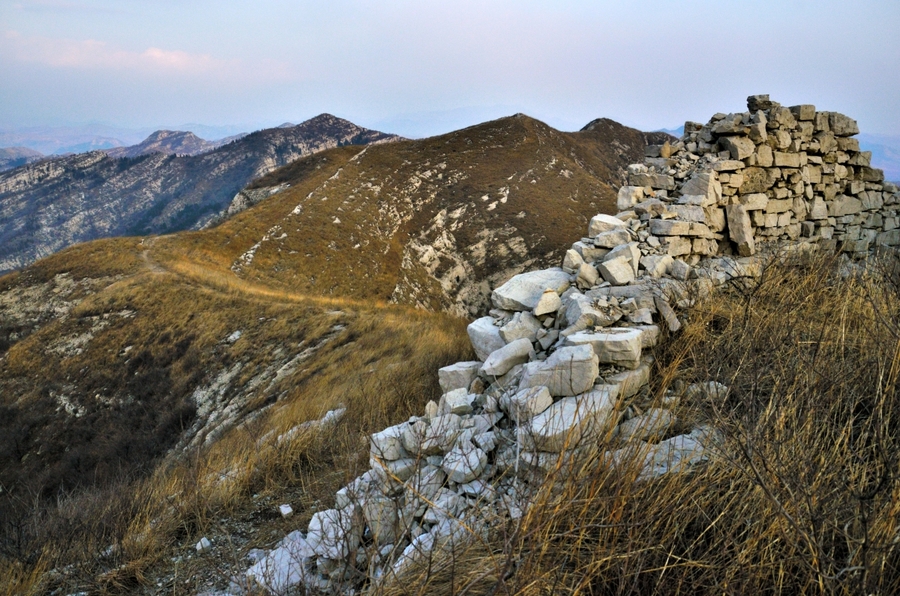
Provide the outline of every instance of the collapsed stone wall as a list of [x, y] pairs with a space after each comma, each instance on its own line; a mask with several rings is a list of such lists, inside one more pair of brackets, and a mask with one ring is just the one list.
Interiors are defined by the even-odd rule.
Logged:
[[753, 96], [748, 114], [716, 115], [707, 126], [687, 124], [685, 136], [675, 144], [652, 147], [645, 163], [630, 167], [630, 183], [619, 192], [619, 217], [601, 214], [591, 219], [587, 236], [571, 245], [560, 267], [517, 275], [493, 291], [491, 313], [469, 324], [468, 333], [478, 360], [457, 363], [437, 371], [443, 397], [426, 405], [424, 413], [370, 436], [370, 469], [338, 492], [333, 508], [315, 512], [305, 531], [294, 531], [246, 571], [246, 579], [274, 594], [305, 590], [340, 592], [403, 578], [413, 571], [446, 562], [456, 550], [486, 536], [491, 528], [521, 518], [548, 477], [559, 478], [585, 460], [601, 466], [638, 465], [643, 479], [687, 471], [712, 455], [720, 438], [716, 428], [689, 425], [675, 413], [679, 402], [705, 396], [723, 400], [729, 389], [712, 379], [653, 400], [649, 390], [654, 348], [662, 328], [676, 333], [681, 325], [676, 312], [732, 278], [759, 275], [765, 244], [789, 240], [809, 249], [834, 249], [860, 256], [873, 245], [896, 246], [900, 199], [849, 136], [857, 131], [855, 123], [841, 114], [817, 112], [810, 105], [784, 109], [764, 96]]
[[775, 241], [816, 243], [825, 248], [863, 256], [875, 245], [900, 247], [900, 195], [896, 186], [884, 180], [883, 171], [871, 167], [871, 153], [859, 150], [857, 122], [841, 113], [818, 111], [811, 105], [784, 107], [763, 95], [749, 96], [747, 113], [714, 115], [706, 125], [687, 121], [682, 138], [675, 143], [648, 147], [645, 162], [629, 166], [628, 185], [621, 188], [618, 197], [619, 218], [641, 220], [640, 237], [659, 253], [681, 258], [691, 263], [703, 256], [738, 254], [747, 257]]

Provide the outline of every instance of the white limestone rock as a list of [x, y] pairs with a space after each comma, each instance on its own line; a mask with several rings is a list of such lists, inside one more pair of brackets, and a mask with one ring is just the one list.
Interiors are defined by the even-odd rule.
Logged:
[[487, 454], [481, 449], [469, 442], [462, 442], [445, 455], [441, 467], [451, 482], [465, 483], [475, 479], [483, 472], [487, 463]]
[[558, 349], [546, 361], [529, 363], [525, 368], [519, 387], [520, 391], [530, 388], [544, 386], [552, 396], [573, 396], [584, 392], [591, 388], [599, 375], [599, 364], [598, 357], [589, 346], [572, 346]]
[[[481, 366], [482, 362], [478, 361], [468, 361], [464, 362], [459, 362], [439, 369], [438, 374], [439, 384], [443, 393], [447, 393], [456, 389], [468, 388], [476, 376]], [[497, 346], [497, 349], [502, 346]]]
[[604, 214], [598, 214], [593, 217], [590, 222], [588, 232], [588, 237], [595, 237], [599, 234], [627, 226], [627, 223], [613, 216]]
[[613, 285], [619, 286], [628, 284], [635, 279], [635, 272], [630, 258], [626, 256], [622, 256], [611, 260], [600, 263], [597, 268], [603, 279]]
[[301, 584], [313, 588], [317, 587], [318, 579], [317, 574], [313, 568], [312, 561], [315, 554], [300, 531], [294, 531], [289, 534], [273, 549], [246, 571], [246, 576], [260, 586], [274, 594], [283, 594]]
[[439, 402], [439, 411], [444, 414], [451, 413], [459, 415], [463, 415], [471, 413], [473, 409], [472, 404], [477, 396], [474, 394], [470, 394], [466, 388], [460, 388], [447, 393], [443, 394]]
[[616, 430], [619, 442], [638, 441], [643, 441], [662, 438], [675, 424], [677, 420], [669, 409], [651, 408], [642, 415], [630, 419], [620, 424]]
[[572, 274], [576, 274], [580, 265], [584, 263], [585, 261], [582, 255], [574, 249], [569, 249], [566, 253], [563, 261], [562, 268], [566, 273]]
[[486, 316], [473, 321], [467, 328], [468, 335], [478, 358], [482, 361], [486, 360], [491, 353], [501, 348], [506, 344], [500, 335], [498, 327], [494, 325], [494, 320], [491, 316]]
[[632, 328], [607, 328], [597, 332], [585, 331], [569, 335], [565, 340], [565, 345], [572, 346], [590, 346], [601, 363], [618, 365], [632, 370], [639, 366], [642, 348], [642, 330]]
[[642, 201], [644, 197], [644, 191], [643, 187], [631, 186], [621, 186], [617, 195], [617, 209], [620, 211], [625, 211], [630, 209], [636, 204]]
[[637, 368], [610, 375], [604, 377], [607, 384], [619, 386], [619, 395], [623, 398], [629, 398], [636, 394], [645, 386], [649, 383], [651, 368], [649, 362], [642, 362]]
[[500, 406], [508, 415], [514, 421], [518, 424], [523, 424], [534, 416], [541, 413], [553, 404], [553, 399], [547, 387], [539, 386], [523, 389], [511, 395], [505, 394], [500, 398]]
[[499, 377], [506, 374], [516, 365], [524, 363], [529, 360], [529, 355], [533, 350], [531, 341], [523, 338], [514, 341], [491, 353], [486, 359], [480, 371], [489, 377]]
[[548, 289], [543, 292], [537, 304], [534, 309], [533, 314], [537, 316], [554, 313], [559, 310], [562, 304], [559, 294], [556, 291]]
[[372, 456], [388, 461], [394, 461], [405, 457], [408, 455], [403, 446], [401, 438], [404, 431], [409, 425], [405, 421], [404, 423], [387, 428], [370, 436], [370, 452]]
[[674, 261], [673, 257], [666, 255], [649, 255], [641, 258], [640, 263], [647, 273], [649, 275], [655, 278], [661, 277], [667, 274]]
[[317, 556], [332, 559], [343, 559], [358, 548], [362, 533], [362, 521], [356, 506], [352, 505], [342, 510], [331, 509], [318, 512], [313, 515], [308, 527], [307, 538], [307, 543]]
[[370, 532], [378, 545], [394, 543], [400, 532], [397, 500], [388, 497], [377, 495], [364, 499], [362, 506], [362, 513]]
[[[525, 311], [515, 313], [510, 321], [499, 330], [500, 336], [506, 343], [510, 343], [518, 339], [527, 339], [531, 342], [535, 342], [537, 331], [543, 327], [541, 323], [531, 312]], [[551, 291], [554, 295], [557, 293]]]
[[511, 311], [530, 311], [534, 309], [546, 289], [551, 289], [561, 294], [570, 284], [571, 276], [558, 267], [546, 270], [535, 271], [517, 275], [493, 291], [491, 298], [493, 305], [498, 308]]
[[556, 452], [573, 449], [581, 445], [583, 441], [589, 441], [611, 430], [617, 418], [616, 406], [616, 386], [599, 386], [593, 390], [581, 395], [563, 398], [528, 423], [518, 428], [519, 439], [524, 444], [533, 444], [536, 450], [541, 451]]

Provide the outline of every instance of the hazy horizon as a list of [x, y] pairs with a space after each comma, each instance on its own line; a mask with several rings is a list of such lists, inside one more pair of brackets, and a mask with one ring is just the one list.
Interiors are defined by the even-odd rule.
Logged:
[[451, 5], [394, 0], [375, 5], [357, 0], [340, 0], [327, 4], [265, 0], [255, 3], [158, 0], [19, 0], [0, 3], [0, 125], [2, 129], [100, 122], [119, 128], [142, 129], [197, 123], [210, 127], [238, 126], [254, 129], [305, 120], [325, 111], [365, 126], [414, 137], [427, 136], [521, 111], [562, 130], [573, 130], [600, 116], [645, 130], [671, 128], [689, 120], [704, 120], [717, 111], [742, 111], [747, 95], [766, 92], [782, 104], [813, 103], [820, 109], [841, 111], [857, 119], [861, 129], [871, 134], [900, 135], [899, 92], [900, 43], [895, 33], [900, 20], [900, 3], [871, 0], [854, 3], [803, 0], [721, 3], [711, 0], [619, 2], [575, 0], [554, 3], [462, 0]]

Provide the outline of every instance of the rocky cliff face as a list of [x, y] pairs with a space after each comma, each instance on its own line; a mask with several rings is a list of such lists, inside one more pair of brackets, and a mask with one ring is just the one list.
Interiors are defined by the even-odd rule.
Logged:
[[398, 137], [366, 129], [330, 115], [322, 115], [294, 127], [262, 130], [210, 152], [195, 156], [180, 156], [158, 153], [132, 158], [117, 159], [99, 151], [51, 159], [0, 174], [0, 272], [23, 267], [37, 259], [77, 242], [118, 235], [162, 233], [201, 226], [227, 207], [234, 195], [252, 180], [278, 167], [315, 152], [337, 146], [389, 141]]

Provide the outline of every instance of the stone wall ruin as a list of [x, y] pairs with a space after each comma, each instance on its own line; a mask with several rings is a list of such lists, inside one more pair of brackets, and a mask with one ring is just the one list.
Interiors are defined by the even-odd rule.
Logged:
[[370, 436], [370, 469], [337, 492], [333, 508], [315, 512], [305, 532], [295, 530], [245, 572], [245, 579], [274, 594], [309, 590], [335, 593], [402, 579], [413, 571], [441, 563], [494, 528], [522, 517], [549, 474], [564, 474], [586, 460], [598, 466], [637, 464], [641, 479], [686, 472], [713, 455], [720, 435], [714, 428], [680, 421], [674, 409], [681, 400], [704, 396], [723, 399], [730, 389], [712, 379], [654, 400], [649, 391], [653, 354], [661, 329], [676, 333], [681, 325], [677, 313], [716, 287], [737, 277], [758, 276], [766, 249], [783, 246], [842, 251], [859, 258], [875, 246], [900, 246], [900, 197], [851, 137], [859, 131], [854, 121], [838, 113], [818, 112], [811, 106], [781, 107], [766, 96], [752, 96], [745, 114], [717, 115], [706, 125], [688, 123], [679, 142], [649, 148], [646, 161], [629, 168], [629, 185], [619, 190], [619, 216], [600, 214], [591, 220], [587, 234], [567, 251], [561, 267], [517, 275], [492, 292], [492, 311], [468, 325], [468, 333], [478, 360], [453, 364], [437, 371], [443, 394], [439, 402], [428, 402], [423, 413]]
[[895, 185], [884, 181], [883, 171], [871, 167], [871, 152], [861, 151], [855, 136], [859, 131], [856, 121], [840, 113], [818, 111], [811, 105], [784, 107], [763, 95], [749, 96], [747, 113], [714, 115], [706, 125], [687, 121], [682, 139], [672, 144], [647, 147], [645, 163], [629, 166], [628, 185], [621, 188], [618, 197], [619, 218], [640, 220], [639, 237], [658, 253], [684, 259], [693, 265], [702, 256], [735, 254], [748, 257], [776, 241], [817, 243], [824, 248], [862, 257], [874, 246], [900, 246], [900, 196]]

